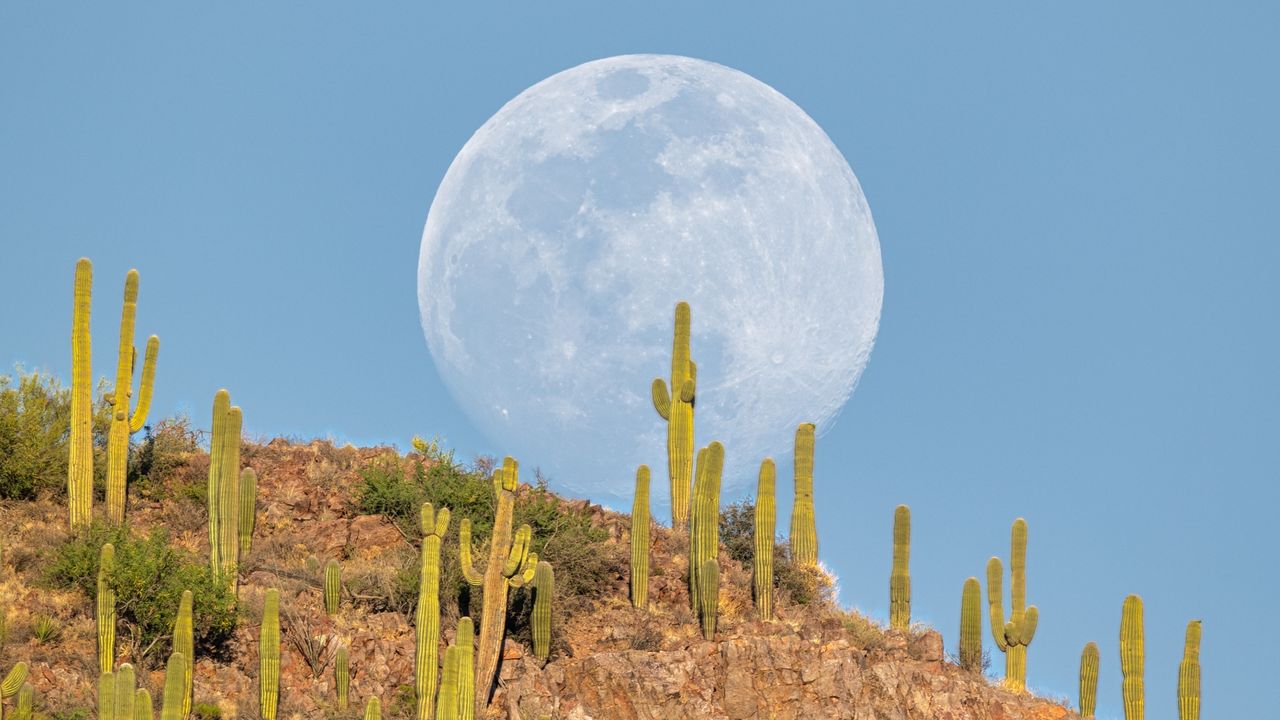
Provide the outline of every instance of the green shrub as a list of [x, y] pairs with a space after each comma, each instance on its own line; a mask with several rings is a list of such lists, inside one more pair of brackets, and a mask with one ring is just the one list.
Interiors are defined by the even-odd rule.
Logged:
[[[184, 416], [164, 419], [152, 426], [145, 426], [143, 438], [129, 457], [128, 479], [130, 492], [143, 499], [158, 501], [166, 499], [170, 494], [169, 482], [185, 469], [193, 456], [200, 452], [199, 433], [191, 427], [190, 420]], [[193, 482], [178, 489], [178, 496], [189, 497], [188, 485], [195, 490], [198, 499], [203, 500], [207, 495], [207, 482]]]
[[190, 589], [194, 596], [194, 637], [197, 649], [212, 654], [220, 654], [231, 637], [236, 621], [235, 598], [225, 584], [214, 581], [207, 564], [169, 546], [166, 532], [159, 530], [144, 538], [133, 535], [127, 527], [110, 528], [96, 524], [52, 551], [47, 561], [46, 580], [57, 588], [77, 588], [91, 601], [95, 598], [99, 550], [106, 541], [115, 546], [115, 567], [108, 580], [115, 591], [117, 615], [139, 652], [138, 660], [143, 661], [160, 645], [156, 641], [170, 634], [183, 591]]
[[[790, 602], [801, 605], [808, 605], [831, 599], [833, 588], [830, 578], [820, 570], [801, 566], [791, 561], [788, 542], [774, 540], [774, 585]], [[752, 568], [754, 560], [754, 503], [748, 499], [727, 506], [721, 511], [720, 522], [721, 541], [730, 557], [737, 561], [747, 568]]]
[[221, 720], [222, 715], [220, 707], [217, 704], [208, 702], [197, 702], [192, 707], [191, 713], [193, 720]]

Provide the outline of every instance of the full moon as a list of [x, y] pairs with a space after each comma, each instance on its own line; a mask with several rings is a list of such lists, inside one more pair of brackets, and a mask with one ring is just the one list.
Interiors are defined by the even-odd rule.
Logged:
[[[844, 157], [814, 120], [782, 94], [745, 73], [710, 62], [678, 56], [628, 55], [589, 62], [544, 79], [512, 99], [478, 129], [453, 160], [432, 202], [421, 243], [417, 286], [422, 326], [437, 368], [459, 405], [503, 453], [548, 473], [552, 484], [615, 507], [629, 505], [637, 464], [651, 466], [654, 513], [669, 506], [665, 425], [651, 403], [652, 378], [670, 378], [674, 306], [684, 299], [692, 308], [692, 358], [698, 364], [695, 428], [697, 446], [719, 439], [726, 449], [723, 491], [727, 502], [753, 488], [762, 458], [790, 456], [796, 425], [807, 421], [827, 430], [856, 387], [877, 333], [883, 293], [881, 254], [874, 222], [858, 181]], [[817, 483], [822, 484], [822, 445], [819, 441]], [[790, 481], [789, 467], [781, 467], [779, 484]]]

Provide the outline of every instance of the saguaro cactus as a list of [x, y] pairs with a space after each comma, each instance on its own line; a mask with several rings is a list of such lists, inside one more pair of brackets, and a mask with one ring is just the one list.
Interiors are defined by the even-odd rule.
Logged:
[[753, 565], [753, 578], [754, 600], [760, 619], [766, 621], [773, 619], [772, 593], [774, 581], [773, 563], [776, 531], [776, 468], [773, 460], [767, 457], [761, 464], [759, 475], [754, 517], [753, 538], [754, 542]]
[[1179, 720], [1200, 720], [1200, 673], [1199, 652], [1201, 637], [1201, 620], [1193, 620], [1188, 623], [1185, 636], [1184, 655], [1179, 668], [1178, 696], [1179, 702]]
[[718, 560], [720, 484], [723, 469], [724, 453], [723, 447], [718, 441], [714, 441], [699, 451], [697, 457], [690, 529], [690, 594], [692, 611], [701, 613], [704, 608], [699, 598], [704, 586], [699, 577], [707, 562]]
[[75, 274], [72, 338], [72, 376], [68, 476], [68, 495], [70, 526], [73, 530], [88, 526], [92, 518], [93, 484], [93, 414], [90, 321], [92, 278], [92, 263], [86, 258], [81, 258], [77, 263]]
[[449, 645], [446, 649], [444, 656], [444, 663], [436, 714], [436, 720], [460, 720], [460, 699], [459, 684], [460, 678], [465, 669], [461, 667], [460, 656], [460, 648], [456, 645]]
[[216, 577], [220, 578], [234, 591], [238, 582], [239, 526], [240, 450], [243, 418], [241, 408], [230, 405], [229, 393], [222, 388], [215, 395], [213, 410], [213, 430], [211, 439], [208, 504], [209, 508], [211, 569]]
[[380, 700], [376, 697], [372, 697], [367, 702], [363, 720], [381, 720], [381, 709]]
[[346, 711], [349, 705], [349, 686], [350, 682], [349, 651], [345, 645], [340, 645], [336, 652], [334, 670], [337, 710]]
[[648, 608], [647, 599], [649, 572], [650, 540], [650, 506], [649, 501], [650, 469], [645, 465], [641, 465], [637, 468], [635, 492], [631, 516], [631, 554], [630, 577], [631, 600], [634, 607], [642, 609]]
[[1126, 720], [1143, 720], [1144, 716], [1145, 689], [1144, 684], [1144, 667], [1145, 655], [1144, 648], [1143, 603], [1138, 595], [1129, 595], [1123, 603], [1120, 641], [1121, 659], [1121, 667], [1123, 676], [1122, 691], [1125, 716]]
[[700, 617], [704, 638], [709, 641], [714, 640], [717, 622], [719, 578], [719, 565], [717, 560], [709, 559], [702, 564], [698, 578], [699, 586]]
[[890, 585], [890, 624], [893, 629], [906, 630], [910, 624], [910, 609], [911, 589], [909, 571], [910, 533], [910, 511], [907, 505], [898, 505], [895, 511], [893, 530], [893, 558]]
[[962, 593], [962, 602], [959, 639], [959, 660], [962, 667], [971, 672], [980, 672], [982, 668], [982, 627], [980, 583], [976, 577], [969, 577], [964, 583]]
[[1084, 648], [1081, 655], [1079, 675], [1079, 707], [1080, 715], [1084, 718], [1091, 718], [1095, 717], [1099, 662], [1099, 649], [1095, 642], [1088, 642]]
[[118, 361], [115, 386], [107, 398], [112, 405], [111, 421], [108, 438], [106, 489], [107, 519], [116, 524], [124, 521], [126, 497], [126, 471], [130, 435], [144, 427], [150, 406], [159, 341], [155, 334], [148, 338], [136, 410], [130, 413], [130, 403], [136, 360], [136, 349], [134, 345], [135, 323], [139, 275], [136, 269], [130, 269], [126, 276], [118, 353]]
[[188, 661], [182, 652], [176, 652], [171, 653], [166, 665], [161, 715], [161, 720], [183, 720], [186, 716], [184, 709], [189, 702], [190, 693], [188, 689]]
[[114, 546], [107, 542], [101, 547], [97, 578], [96, 605], [97, 643], [100, 672], [109, 673], [114, 667], [114, 649], [116, 616], [115, 595], [110, 584], [110, 575], [114, 569]]
[[455, 644], [456, 650], [456, 664], [458, 669], [457, 690], [457, 720], [475, 720], [475, 680], [473, 671], [474, 661], [474, 627], [470, 617], [461, 617], [458, 622]]
[[21, 690], [25, 683], [28, 673], [28, 665], [24, 662], [18, 662], [9, 672], [0, 683], [0, 718], [3, 718], [3, 701], [15, 696]]
[[532, 613], [531, 629], [535, 656], [542, 660], [547, 660], [550, 650], [551, 626], [551, 609], [554, 592], [554, 573], [551, 564], [545, 561], [539, 561], [536, 566], [533, 582], [534, 603]]
[[514, 459], [506, 457], [502, 467], [494, 472], [493, 481], [497, 501], [488, 561], [483, 575], [477, 571], [472, 563], [470, 543], [470, 521], [465, 519], [461, 522], [459, 555], [464, 575], [472, 586], [483, 586], [483, 606], [475, 672], [476, 716], [482, 716], [492, 688], [505, 632], [505, 620], [509, 588], [522, 586], [533, 579], [538, 559], [536, 553], [529, 552], [532, 533], [530, 526], [524, 525], [512, 535], [515, 492], [518, 485], [518, 465]]
[[1018, 518], [1013, 524], [1011, 534], [1011, 612], [1007, 623], [1003, 609], [1003, 567], [998, 557], [991, 557], [987, 566], [988, 598], [992, 636], [997, 646], [1006, 656], [1005, 685], [1016, 691], [1025, 691], [1027, 648], [1034, 636], [1038, 622], [1038, 607], [1026, 605], [1026, 590], [1025, 577], [1027, 534], [1027, 525], [1024, 519]]
[[[34, 690], [34, 686], [24, 681], [18, 691], [15, 706], [14, 720], [32, 720], [33, 712]], [[3, 715], [3, 708], [0, 704], [0, 719]]]
[[438, 676], [438, 649], [440, 632], [439, 607], [440, 548], [450, 520], [450, 510], [442, 507], [437, 513], [430, 503], [424, 503], [420, 510], [420, 521], [422, 536], [419, 594], [415, 620], [416, 643], [415, 666], [415, 690], [418, 720], [432, 720]]
[[675, 314], [670, 387], [660, 377], [653, 380], [651, 391], [655, 409], [668, 426], [667, 440], [673, 528], [683, 528], [688, 521], [694, 441], [694, 408], [697, 368], [690, 356], [690, 337], [691, 313], [688, 303], [681, 301], [676, 305]]
[[153, 720], [153, 702], [149, 691], [144, 688], [138, 688], [135, 693], [133, 720]]
[[115, 720], [115, 702], [114, 698], [115, 688], [115, 677], [113, 672], [102, 672], [99, 677], [97, 698], [98, 702], [98, 720]]
[[[182, 659], [180, 706], [176, 710], [183, 719], [189, 714], [192, 700], [194, 659], [193, 614], [193, 596], [191, 590], [184, 590], [174, 626], [172, 645], [173, 652]], [[166, 677], [166, 704], [168, 692]]]
[[239, 553], [242, 557], [250, 552], [252, 545], [252, 538], [256, 523], [256, 497], [257, 479], [256, 472], [251, 468], [246, 467], [240, 472], [239, 501], [239, 521], [238, 525], [239, 543]]
[[113, 692], [114, 708], [114, 715], [117, 720], [133, 720], [136, 696], [136, 677], [133, 665], [124, 662], [115, 673], [115, 684]]
[[338, 614], [341, 595], [341, 567], [337, 560], [329, 559], [324, 568], [323, 599], [324, 607], [327, 614], [331, 616]]
[[798, 426], [795, 436], [794, 459], [794, 502], [790, 530], [790, 548], [793, 561], [804, 567], [817, 567], [817, 537], [814, 504], [813, 475], [814, 465], [815, 427], [814, 423], [803, 423]]
[[261, 720], [276, 720], [279, 694], [280, 658], [279, 591], [273, 588], [266, 591], [259, 643], [259, 699]]

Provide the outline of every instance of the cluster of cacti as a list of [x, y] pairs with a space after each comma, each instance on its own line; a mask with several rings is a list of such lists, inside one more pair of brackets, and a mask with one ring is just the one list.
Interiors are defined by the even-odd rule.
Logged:
[[72, 346], [72, 376], [68, 476], [68, 498], [70, 526], [73, 530], [88, 526], [92, 519], [93, 483], [93, 439], [92, 416], [93, 412], [90, 321], [92, 278], [92, 263], [86, 258], [80, 258], [75, 271]]
[[[172, 647], [174, 654], [182, 660], [181, 677], [181, 690], [180, 703], [177, 707], [177, 711], [183, 719], [189, 714], [192, 700], [194, 663], [193, 598], [192, 592], [188, 590], [183, 592], [180, 602], [179, 610], [174, 625]], [[169, 691], [166, 678], [166, 702], [167, 704]]]
[[21, 690], [25, 683], [28, 673], [28, 667], [26, 663], [20, 662], [15, 665], [0, 683], [0, 720], [3, 720], [3, 704], [4, 700], [13, 697]]
[[1026, 605], [1026, 581], [1025, 577], [1027, 534], [1027, 525], [1024, 519], [1018, 517], [1012, 525], [1010, 566], [1011, 582], [1011, 612], [1006, 623], [1003, 607], [1003, 568], [999, 557], [991, 557], [987, 566], [987, 589], [992, 636], [997, 646], [1006, 656], [1005, 684], [1013, 690], [1024, 691], [1026, 686], [1026, 670], [1027, 648], [1032, 641], [1038, 624], [1038, 607]]
[[630, 593], [632, 604], [635, 608], [646, 609], [648, 602], [649, 561], [650, 553], [650, 508], [649, 499], [650, 471], [646, 465], [641, 465], [637, 468], [635, 489], [631, 517], [631, 532]]
[[336, 615], [339, 610], [341, 595], [341, 567], [337, 560], [329, 559], [324, 568], [323, 591], [323, 602], [326, 613], [331, 616]]
[[349, 704], [350, 670], [349, 663], [349, 651], [345, 645], [340, 645], [335, 653], [334, 668], [334, 675], [337, 710], [342, 711], [347, 711]]
[[549, 657], [551, 632], [551, 609], [554, 592], [554, 573], [551, 564], [545, 561], [539, 561], [536, 566], [532, 586], [534, 597], [531, 622], [531, 630], [534, 654], [537, 658], [545, 660]]
[[977, 577], [969, 577], [963, 584], [958, 656], [961, 667], [971, 672], [982, 671], [982, 640], [981, 589]]
[[693, 468], [694, 428], [694, 410], [697, 368], [690, 355], [691, 310], [688, 304], [682, 301], [677, 304], [675, 314], [670, 387], [660, 377], [653, 380], [651, 391], [654, 406], [661, 418], [667, 422], [667, 441], [673, 529], [683, 528], [688, 521], [690, 502], [691, 475]]
[[110, 583], [110, 575], [114, 568], [114, 545], [107, 543], [102, 546], [100, 551], [95, 603], [95, 616], [97, 628], [97, 645], [100, 672], [107, 673], [111, 672], [114, 666], [114, 651], [116, 615], [115, 594]]
[[1090, 642], [1085, 645], [1081, 655], [1079, 675], [1079, 714], [1086, 719], [1095, 717], [1100, 656], [1098, 647], [1094, 642]]
[[1121, 666], [1123, 676], [1122, 691], [1125, 716], [1126, 720], [1143, 720], [1145, 696], [1144, 675], [1145, 652], [1144, 648], [1143, 603], [1138, 595], [1129, 595], [1125, 600], [1123, 606], [1120, 638]]
[[135, 668], [130, 664], [124, 663], [114, 672], [104, 672], [100, 674], [98, 686], [98, 720], [150, 720], [153, 716], [152, 697], [146, 689], [137, 687]]
[[215, 577], [220, 578], [234, 590], [238, 581], [238, 556], [241, 543], [238, 529], [240, 513], [239, 495], [240, 485], [240, 455], [242, 412], [238, 406], [231, 406], [228, 390], [220, 389], [215, 395], [212, 414], [212, 428], [208, 493], [211, 569]]
[[144, 427], [150, 406], [159, 341], [155, 334], [148, 338], [136, 410], [131, 413], [132, 384], [136, 362], [136, 350], [134, 343], [136, 308], [139, 275], [137, 270], [130, 269], [126, 277], [119, 343], [115, 389], [106, 397], [112, 406], [107, 452], [106, 497], [107, 517], [110, 522], [121, 523], [125, 518], [127, 460], [130, 435]]
[[246, 555], [251, 551], [253, 534], [256, 524], [257, 477], [255, 471], [251, 468], [244, 468], [240, 473], [238, 530], [239, 538], [239, 552], [242, 557]]
[[899, 505], [895, 510], [893, 530], [893, 555], [890, 586], [890, 626], [895, 629], [906, 630], [910, 625], [910, 610], [911, 590], [909, 570], [910, 536], [910, 511], [907, 505]]
[[471, 618], [463, 617], [458, 620], [456, 642], [448, 646], [445, 653], [444, 668], [435, 720], [473, 720], [476, 716], [475, 677], [473, 673], [474, 651], [474, 630]]
[[1201, 621], [1193, 620], [1188, 623], [1185, 636], [1184, 653], [1179, 669], [1178, 695], [1180, 720], [1200, 720], [1200, 675], [1199, 652], [1201, 636]]
[[162, 703], [161, 720], [182, 720], [188, 716], [190, 698], [190, 657], [181, 652], [175, 651], [170, 655], [166, 665]]
[[761, 464], [758, 481], [757, 494], [753, 517], [753, 590], [754, 600], [760, 619], [767, 621], [773, 619], [774, 551], [776, 531], [776, 469], [773, 459], [766, 458]]
[[794, 449], [794, 501], [790, 527], [790, 549], [792, 561], [803, 567], [817, 567], [817, 539], [813, 487], [815, 428], [813, 423], [801, 423], [796, 430]]
[[467, 518], [460, 522], [459, 556], [464, 576], [472, 586], [483, 587], [483, 606], [475, 671], [476, 710], [479, 715], [487, 702], [495, 677], [505, 631], [505, 619], [508, 602], [508, 588], [522, 586], [533, 579], [538, 560], [536, 553], [529, 552], [532, 531], [529, 525], [523, 525], [512, 535], [515, 492], [518, 485], [518, 465], [512, 457], [506, 457], [501, 468], [494, 471], [493, 482], [496, 498], [496, 507], [488, 561], [484, 573], [479, 573], [472, 562], [470, 542], [470, 523]]
[[710, 640], [714, 635], [718, 603], [719, 569], [718, 565], [720, 489], [724, 462], [724, 448], [719, 442], [714, 441], [697, 453], [690, 525], [690, 593], [692, 609], [700, 615], [704, 636]]
[[279, 695], [280, 658], [279, 591], [273, 588], [266, 591], [259, 641], [259, 706], [262, 720], [276, 720]]
[[440, 631], [439, 610], [440, 548], [449, 525], [450, 515], [448, 508], [441, 508], [437, 513], [429, 502], [421, 506], [420, 517], [422, 537], [419, 594], [416, 615], [415, 693], [417, 700], [417, 720], [431, 720], [436, 691], [438, 665], [438, 647]]

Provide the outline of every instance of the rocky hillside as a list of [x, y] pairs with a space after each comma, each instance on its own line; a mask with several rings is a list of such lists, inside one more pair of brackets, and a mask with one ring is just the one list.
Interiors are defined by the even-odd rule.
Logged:
[[[776, 622], [756, 621], [750, 597], [750, 571], [724, 553], [717, 640], [705, 641], [688, 606], [685, 539], [662, 528], [654, 528], [649, 610], [635, 610], [627, 599], [629, 518], [582, 502], [563, 500], [527, 483], [519, 490], [518, 512], [539, 513], [542, 555], [556, 564], [557, 590], [550, 661], [539, 661], [528, 652], [527, 591], [514, 589], [498, 689], [490, 706], [489, 717], [534, 720], [863, 718], [980, 719], [1051, 719], [1076, 717], [1060, 705], [1026, 695], [1015, 695], [947, 660], [936, 631], [888, 632], [835, 606], [817, 585], [779, 589]], [[264, 592], [280, 588], [283, 644], [280, 718], [356, 718], [367, 697], [381, 697], [384, 718], [413, 717], [414, 632], [412, 624], [417, 578], [417, 535], [396, 509], [447, 483], [456, 497], [486, 487], [482, 471], [447, 476], [428, 472], [450, 458], [437, 454], [401, 456], [386, 448], [336, 448], [327, 442], [293, 443], [278, 439], [263, 445], [245, 444], [242, 462], [258, 471], [258, 500], [254, 546], [242, 562], [236, 627], [219, 643], [196, 654], [195, 717], [257, 718], [258, 626]], [[72, 565], [65, 502], [54, 497], [0, 504], [0, 534], [5, 550], [0, 572], [0, 609], [7, 611], [7, 635], [0, 653], [0, 671], [27, 660], [40, 713], [61, 720], [94, 717], [97, 668], [93, 606], [85, 590], [51, 576], [51, 569]], [[208, 529], [202, 494], [210, 458], [191, 444], [189, 430], [177, 428], [177, 441], [141, 448], [130, 491], [129, 532], [140, 537], [163, 529], [170, 545], [196, 561], [208, 557]], [[169, 638], [148, 633], [123, 608], [116, 657], [140, 667], [139, 683], [159, 698]], [[456, 564], [456, 529], [442, 574], [442, 644], [451, 641], [457, 617], [470, 602]], [[343, 589], [341, 612], [329, 617], [322, 606], [320, 565], [332, 557], [342, 563]], [[335, 710], [332, 658], [339, 643], [349, 646], [352, 702], [349, 711]]]

